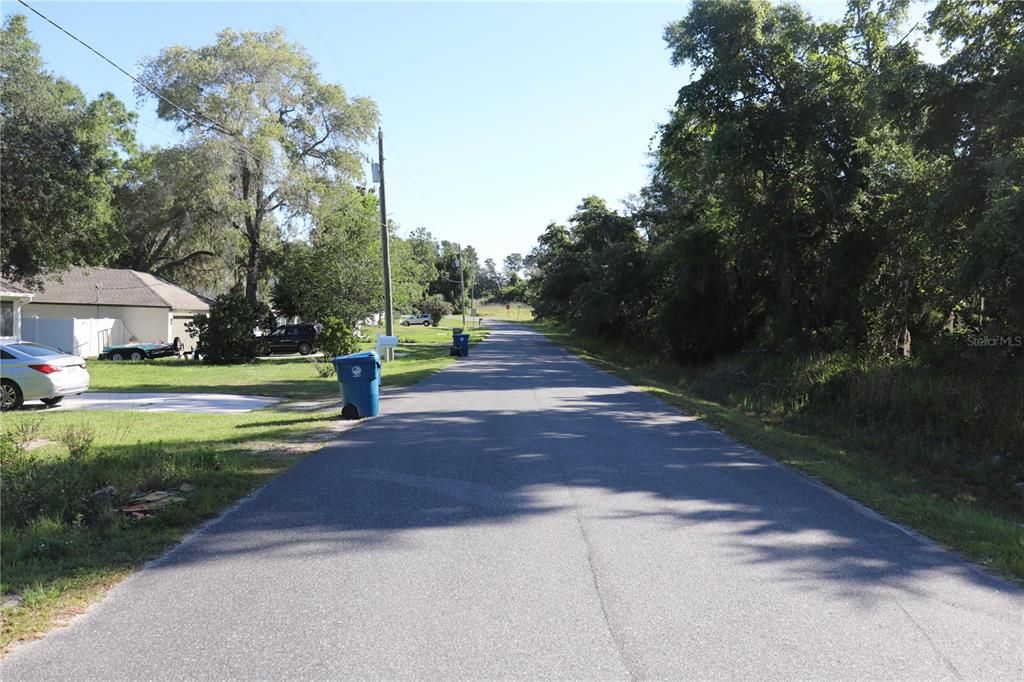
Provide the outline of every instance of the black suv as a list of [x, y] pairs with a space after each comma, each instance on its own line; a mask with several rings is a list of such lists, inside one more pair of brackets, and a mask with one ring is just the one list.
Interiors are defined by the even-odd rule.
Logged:
[[297, 324], [295, 325], [286, 325], [278, 327], [268, 334], [257, 338], [259, 344], [258, 351], [261, 355], [268, 355], [276, 353], [298, 353], [304, 355], [312, 353], [316, 348], [316, 339], [318, 331], [314, 324]]

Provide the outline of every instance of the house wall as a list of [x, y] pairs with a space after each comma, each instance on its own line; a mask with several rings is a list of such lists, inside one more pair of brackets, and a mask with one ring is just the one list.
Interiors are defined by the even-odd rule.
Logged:
[[51, 303], [30, 303], [23, 307], [23, 315], [52, 319], [99, 319], [110, 318], [121, 321], [128, 338], [114, 340], [113, 343], [124, 343], [134, 338], [141, 342], [169, 341], [174, 338], [171, 334], [171, 317], [169, 308], [124, 306], [55, 304]]
[[171, 315], [171, 338], [180, 337], [184, 351], [192, 351], [198, 344], [198, 338], [187, 333], [186, 326], [192, 319], [196, 313], [188, 312], [187, 313], [173, 312]]

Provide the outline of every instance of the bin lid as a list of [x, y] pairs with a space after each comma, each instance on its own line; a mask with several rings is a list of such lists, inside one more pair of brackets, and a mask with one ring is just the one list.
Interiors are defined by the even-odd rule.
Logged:
[[372, 351], [365, 351], [344, 356], [338, 356], [332, 359], [332, 363], [336, 365], [341, 364], [356, 364], [368, 362], [372, 362], [379, 363], [379, 357], [377, 353], [371, 350]]

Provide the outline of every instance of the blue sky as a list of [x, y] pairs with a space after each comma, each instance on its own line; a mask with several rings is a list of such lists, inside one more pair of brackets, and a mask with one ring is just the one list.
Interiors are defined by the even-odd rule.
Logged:
[[[173, 44], [197, 46], [211, 43], [220, 29], [267, 30], [279, 25], [314, 57], [325, 80], [341, 83], [351, 95], [371, 96], [380, 106], [384, 131], [389, 215], [407, 230], [422, 226], [440, 238], [474, 245], [482, 255], [498, 261], [511, 251], [528, 252], [548, 221], [564, 221], [584, 195], [596, 194], [614, 205], [646, 184], [650, 141], [687, 78], [687, 70], [672, 67], [661, 37], [664, 25], [685, 15], [687, 3], [616, 4], [360, 3], [302, 1], [272, 2], [28, 2], [133, 73], [141, 59]], [[130, 80], [12, 0], [6, 1], [2, 12], [25, 12], [48, 69], [73, 81], [91, 97], [108, 90], [139, 111], [138, 139], [147, 144], [169, 144], [178, 139], [171, 126], [156, 119], [153, 100], [136, 101]], [[802, 3], [818, 19], [841, 15], [842, 1]]]

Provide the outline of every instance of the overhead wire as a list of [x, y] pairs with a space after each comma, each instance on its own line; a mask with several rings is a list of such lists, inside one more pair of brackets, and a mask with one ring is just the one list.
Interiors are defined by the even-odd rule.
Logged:
[[[279, 182], [286, 179], [287, 175], [283, 169], [276, 168], [269, 164], [261, 157], [250, 150], [235, 143], [229, 129], [218, 121], [200, 111], [198, 114], [193, 113], [170, 99], [125, 69], [94, 47], [35, 8], [24, 0], [18, 0], [19, 3], [61, 32], [84, 47], [154, 96], [160, 99], [195, 123], [212, 130], [223, 136], [222, 141], [234, 150], [260, 163], [256, 172], [264, 174], [267, 178]], [[346, 208], [344, 209], [334, 209], [331, 213], [339, 213], [348, 217], [358, 215], [356, 211]], [[329, 46], [327, 46], [332, 58], [337, 60]], [[153, 127], [146, 124], [147, 127], [156, 131]]]
[[[202, 112], [196, 114], [189, 111], [168, 98], [121, 66], [98, 50], [23, 0], [18, 0], [19, 3], [64, 34], [90, 51], [103, 60], [151, 94], [163, 101], [195, 123], [213, 130], [227, 137], [233, 137], [231, 131], [224, 125]], [[231, 147], [259, 162], [266, 168], [266, 163], [262, 158], [245, 148], [229, 142]]]

